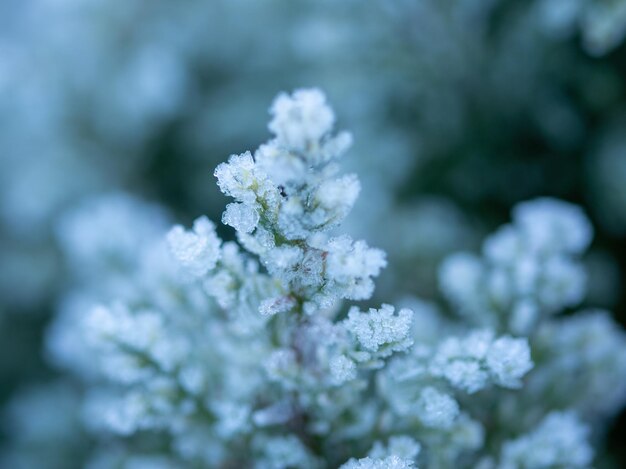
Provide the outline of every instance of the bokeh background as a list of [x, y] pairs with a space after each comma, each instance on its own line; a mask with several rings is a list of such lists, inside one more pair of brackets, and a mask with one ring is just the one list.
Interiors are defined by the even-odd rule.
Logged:
[[[101, 198], [129, 194], [162, 207], [172, 219], [186, 223], [202, 213], [218, 221], [225, 201], [216, 188], [212, 169], [231, 154], [255, 148], [267, 138], [267, 107], [277, 92], [312, 86], [324, 89], [338, 114], [340, 127], [353, 131], [355, 144], [344, 164], [362, 178], [363, 192], [346, 230], [389, 252], [389, 267], [378, 284], [380, 297], [410, 294], [436, 299], [436, 269], [441, 258], [453, 251], [478, 248], [482, 236], [508, 220], [510, 208], [519, 201], [549, 194], [582, 205], [597, 227], [593, 249], [586, 259], [590, 273], [589, 305], [610, 308], [623, 325], [626, 321], [626, 95], [626, 0], [186, 0], [3, 0], [0, 4], [0, 401], [5, 423], [0, 445], [12, 451], [19, 447], [79, 463], [89, 440], [58, 424], [72, 414], [73, 386], [55, 367], [46, 352], [47, 326], [63, 303], [66, 291], [84, 275], [73, 263], [76, 240], [64, 235], [63, 225], [74, 212], [91, 208]], [[608, 446], [616, 461], [626, 468], [626, 416], [613, 423]], [[36, 426], [19, 418], [23, 407], [40, 410]], [[132, 230], [132, 219], [111, 219], [111, 224]], [[40, 438], [52, 427], [63, 444]], [[50, 413], [50, 401], [63, 417]], [[110, 225], [112, 237], [121, 227]]]

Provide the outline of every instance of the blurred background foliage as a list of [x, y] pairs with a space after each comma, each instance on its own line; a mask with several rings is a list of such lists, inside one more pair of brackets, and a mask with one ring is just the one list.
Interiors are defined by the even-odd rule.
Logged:
[[[581, 204], [597, 226], [593, 250], [587, 260], [590, 271], [590, 304], [612, 308], [623, 325], [626, 319], [626, 291], [622, 286], [626, 262], [626, 55], [626, 2], [619, 0], [333, 0], [188, 0], [182, 3], [163, 0], [4, 0], [0, 7], [0, 399], [3, 405], [34, 385], [56, 377], [45, 356], [45, 329], [73, 275], [65, 264], [57, 233], [60, 216], [87, 198], [116, 191], [126, 191], [162, 205], [179, 221], [187, 223], [203, 212], [218, 221], [224, 202], [212, 178], [213, 168], [231, 154], [254, 148], [267, 138], [266, 105], [279, 91], [314, 85], [325, 90], [338, 113], [341, 127], [352, 130], [356, 142], [345, 165], [361, 177], [364, 190], [346, 230], [389, 252], [389, 267], [379, 283], [378, 294], [388, 299], [410, 294], [434, 298], [437, 263], [449, 252], [476, 246], [483, 235], [506, 220], [514, 203], [545, 194]], [[625, 465], [623, 416], [612, 431], [612, 451]], [[61, 401], [71, 395], [58, 388]]]

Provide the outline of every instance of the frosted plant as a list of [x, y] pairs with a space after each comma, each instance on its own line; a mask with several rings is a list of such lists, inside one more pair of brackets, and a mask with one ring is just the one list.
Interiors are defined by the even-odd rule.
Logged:
[[484, 387], [489, 379], [496, 383], [505, 387], [514, 388], [521, 386], [519, 380], [532, 366], [528, 346], [524, 339], [514, 339], [508, 336], [504, 336], [495, 340], [492, 333], [488, 331], [478, 331], [470, 334], [462, 340], [455, 338], [447, 339], [437, 348], [430, 368], [432, 373], [445, 378], [454, 386], [472, 393]]
[[[424, 161], [452, 154], [452, 182], [441, 190], [467, 208], [488, 198], [503, 207], [530, 193], [572, 194], [566, 178], [547, 177], [535, 186], [502, 184], [514, 154], [540, 156], [541, 164], [528, 174], [544, 173], [544, 154], [574, 156], [593, 142], [595, 126], [621, 106], [621, 64], [611, 56], [591, 61], [572, 42], [545, 36], [545, 30], [558, 33], [536, 5], [556, 4], [557, 18], [570, 32], [580, 28], [586, 50], [598, 56], [618, 47], [623, 40], [623, 2], [540, 0], [519, 5], [507, 0], [369, 2], [303, 2], [299, 9], [284, 9], [279, 2], [227, 1], [191, 2], [183, 8], [159, 0], [138, 6], [122, 1], [41, 1], [27, 4], [24, 17], [11, 18], [12, 1], [1, 7], [2, 39], [21, 32], [3, 44], [0, 82], [3, 155], [1, 172], [0, 297], [27, 303], [52, 292], [50, 285], [69, 282], [59, 277], [54, 247], [48, 238], [33, 245], [24, 235], [47, 238], [49, 221], [74, 200], [122, 178], [127, 188], [164, 161], [154, 161], [154, 144], [175, 156], [181, 196], [164, 201], [181, 209], [191, 196], [217, 222], [204, 178], [195, 169], [214, 165], [205, 155], [223, 155], [222, 148], [257, 138], [255, 120], [270, 88], [303, 79], [323, 84], [339, 102], [360, 146], [350, 170], [358, 170], [365, 200], [356, 216], [341, 228], [386, 249], [395, 269], [376, 289], [387, 301], [408, 290], [433, 295], [421, 278], [444, 253], [463, 242], [453, 221], [434, 214], [415, 219], [417, 174], [430, 179], [431, 171], [413, 172], [409, 155]], [[267, 374], [286, 393], [306, 382], [312, 407], [322, 373], [325, 387], [355, 386], [371, 393], [370, 372], [378, 376], [391, 351], [398, 355], [428, 345], [424, 360], [441, 359], [443, 370], [427, 362], [428, 378], [417, 398], [424, 422], [481, 422], [487, 420], [464, 402], [524, 383], [529, 362], [522, 336], [544, 330], [543, 319], [582, 299], [581, 277], [561, 258], [541, 267], [559, 287], [538, 288], [536, 298], [517, 297], [513, 316], [498, 284], [487, 294], [479, 284], [474, 293], [479, 300], [498, 298], [472, 319], [471, 330], [462, 322], [438, 329], [432, 342], [414, 327], [408, 338], [401, 335], [409, 315], [379, 309], [371, 337], [348, 330], [342, 300], [367, 297], [382, 263], [379, 251], [341, 235], [337, 228], [358, 194], [356, 178], [321, 175], [309, 188], [295, 187], [302, 165], [288, 155], [302, 151], [320, 166], [334, 151], [328, 131], [335, 119], [319, 92], [277, 98], [270, 127], [276, 141], [254, 153], [253, 164], [275, 185], [277, 220], [264, 220], [255, 204], [237, 200], [225, 211], [224, 221], [236, 228], [245, 252], [232, 243], [222, 243], [202, 219], [190, 230], [179, 227], [169, 235], [170, 254], [159, 238], [119, 253], [119, 264], [95, 249], [92, 261], [73, 255], [66, 245], [100, 243], [89, 236], [61, 242], [76, 275], [85, 277], [62, 302], [63, 313], [50, 334], [58, 361], [82, 361], [82, 373], [91, 376], [101, 365], [96, 356], [112, 352], [86, 317], [104, 318], [103, 311], [130, 324], [127, 312], [148, 322], [157, 341], [171, 342], [166, 332], [202, 339], [204, 333], [178, 312], [219, 310], [232, 325], [233, 334], [259, 334], [269, 323], [273, 336]], [[318, 369], [310, 372], [297, 368], [303, 357], [291, 350], [276, 323], [301, 312], [310, 317], [309, 328], [325, 336], [314, 341], [301, 334]], [[347, 390], [345, 396], [331, 395], [337, 407], [313, 422], [320, 428], [341, 413], [353, 424], [347, 433], [375, 428], [382, 411], [377, 398], [362, 406], [363, 416], [342, 410], [354, 405]], [[443, 355], [446, 343], [462, 344], [472, 335], [490, 337], [491, 349], [512, 353], [498, 365], [485, 356]], [[289, 400], [253, 411], [255, 422], [280, 421], [292, 404]], [[480, 180], [505, 188], [494, 194], [476, 182], [476, 169], [500, 167]], [[123, 244], [119, 225], [103, 225], [93, 232]], [[600, 361], [588, 361], [596, 384], [609, 378]], [[141, 239], [140, 218], [153, 218], [148, 209], [125, 225]], [[257, 21], [231, 35], [243, 12]], [[546, 326], [545, 343], [559, 336], [560, 322]], [[520, 133], [540, 145], [529, 151], [516, 143]], [[620, 190], [619, 165], [612, 161], [609, 179]], [[607, 408], [607, 415], [619, 407], [619, 385]], [[578, 159], [568, 158], [567, 175], [580, 172]], [[534, 348], [544, 342], [531, 342], [536, 372], [544, 369]], [[175, 177], [147, 181], [149, 192]], [[608, 370], [620, 361], [599, 353]], [[85, 340], [93, 340], [93, 354], [80, 352]], [[620, 344], [618, 330], [607, 325], [613, 343]], [[93, 303], [104, 302], [106, 307], [85, 315]], [[568, 353], [562, 353], [558, 367], [567, 370]], [[198, 383], [200, 373], [185, 372], [186, 379]], [[526, 135], [528, 121], [542, 135]], [[387, 324], [401, 326], [396, 337], [387, 330]], [[212, 363], [233, 356], [227, 348]], [[365, 305], [353, 317], [366, 317], [369, 305]], [[607, 208], [607, 217], [617, 219], [616, 209]], [[572, 338], [572, 356], [581, 359]], [[562, 173], [565, 165], [548, 163]], [[147, 343], [141, 353], [155, 353]], [[258, 53], [248, 60], [251, 44]], [[597, 340], [588, 341], [591, 356]], [[187, 215], [198, 206], [185, 205]], [[576, 263], [578, 255], [563, 255]]]
[[336, 162], [350, 144], [351, 138], [348, 133], [330, 134], [335, 115], [325, 102], [325, 98], [318, 90], [299, 90], [293, 96], [279, 95], [271, 109], [273, 118], [269, 126], [276, 138], [261, 146], [253, 155], [249, 153], [232, 156], [229, 161], [218, 166], [215, 172], [221, 191], [237, 200], [226, 207], [222, 220], [235, 228], [241, 244], [257, 255], [270, 274], [281, 280], [284, 293], [264, 304], [264, 313], [271, 314], [301, 305], [303, 312], [309, 313], [318, 308], [329, 308], [339, 299], [368, 299], [373, 291], [372, 277], [377, 276], [386, 263], [384, 253], [368, 247], [364, 241], [353, 241], [347, 236], [329, 237], [327, 233], [344, 219], [356, 200], [360, 187], [355, 175], [336, 177], [337, 167]]
[[[270, 110], [272, 139], [254, 151], [232, 156], [214, 170], [220, 189], [235, 200], [225, 208], [221, 221], [235, 229], [238, 242], [220, 240], [210, 219], [199, 216], [189, 230], [178, 224], [165, 231], [163, 210], [120, 194], [93, 201], [64, 219], [58, 230], [70, 262], [78, 268], [79, 278], [62, 303], [61, 313], [47, 334], [51, 359], [74, 372], [83, 382], [82, 422], [96, 444], [86, 468], [143, 467], [345, 468], [354, 469], [396, 468], [509, 467], [556, 425], [570, 426], [571, 435], [552, 441], [549, 456], [557, 463], [575, 442], [588, 449], [577, 461], [592, 457], [584, 424], [551, 416], [576, 410], [592, 430], [623, 403], [623, 375], [608, 375], [623, 368], [624, 335], [602, 314], [578, 315], [582, 325], [552, 316], [583, 299], [585, 281], [579, 258], [591, 241], [591, 228], [582, 211], [568, 204], [546, 199], [522, 204], [514, 210], [514, 221], [486, 240], [483, 258], [465, 254], [468, 263], [454, 266], [458, 255], [442, 267], [442, 288], [459, 314], [445, 317], [435, 305], [413, 299], [396, 308], [388, 303], [374, 309], [346, 305], [346, 300], [369, 300], [373, 294], [374, 280], [386, 264], [384, 252], [338, 232], [359, 194], [358, 178], [339, 173], [339, 160], [351, 142], [348, 133], [333, 133], [334, 114], [320, 90], [306, 89], [278, 96]], [[570, 384], [574, 372], [564, 358], [571, 355], [590, 379], [589, 387], [555, 400], [548, 394], [557, 380]], [[535, 305], [536, 313], [522, 328], [510, 326], [519, 302]], [[594, 408], [592, 403], [607, 381], [616, 389], [605, 408]], [[608, 354], [596, 337], [607, 335], [616, 353]]]
[[[173, 464], [244, 464], [252, 457], [256, 468], [313, 467], [323, 461], [307, 439], [324, 437], [329, 448], [366, 435], [374, 422], [360, 422], [354, 399], [373, 402], [367, 390], [368, 377], [393, 354], [409, 350], [412, 312], [406, 309], [396, 312], [390, 304], [364, 313], [353, 307], [345, 320], [340, 317], [340, 299], [369, 299], [373, 290], [373, 279], [386, 264], [383, 253], [345, 235], [330, 235], [348, 213], [360, 189], [355, 175], [337, 176], [337, 161], [351, 141], [348, 134], [331, 135], [334, 115], [320, 90], [300, 90], [291, 95], [280, 95], [272, 107], [271, 129], [276, 137], [255, 152], [232, 157], [215, 170], [221, 190], [237, 199], [224, 212], [223, 221], [234, 227], [246, 254], [233, 242], [221, 243], [210, 220], [200, 216], [189, 231], [177, 225], [164, 237], [154, 209], [129, 200], [111, 197], [61, 223], [62, 240], [88, 233], [77, 243], [65, 242], [71, 256], [83, 259], [75, 264], [99, 272], [97, 278], [84, 278], [82, 287], [68, 298], [67, 308], [50, 332], [50, 349], [55, 360], [79, 373], [89, 384], [84, 407], [85, 422], [92, 432], [118, 435], [123, 450], [125, 437], [145, 439], [154, 431], [169, 439], [174, 454], [165, 454]], [[100, 226], [114, 223], [120, 233], [113, 236]], [[134, 218], [140, 229], [128, 231], [127, 218]], [[333, 458], [351, 457], [339, 451]], [[127, 281], [107, 282], [120, 277]]]

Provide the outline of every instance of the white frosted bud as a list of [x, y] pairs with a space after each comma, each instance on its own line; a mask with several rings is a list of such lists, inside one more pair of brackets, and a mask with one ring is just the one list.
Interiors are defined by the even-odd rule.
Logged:
[[233, 227], [239, 232], [246, 233], [251, 233], [256, 228], [259, 221], [259, 215], [256, 209], [247, 205], [240, 203], [229, 203], [227, 206], [222, 218], [223, 223]]
[[295, 91], [292, 95], [280, 94], [275, 100], [270, 110], [273, 118], [269, 124], [269, 130], [276, 135], [277, 140], [287, 147], [302, 150], [313, 142], [318, 141], [331, 130], [335, 119], [334, 113], [327, 103], [325, 95], [319, 89], [303, 89]]
[[442, 429], [450, 428], [459, 414], [459, 404], [450, 396], [440, 392], [436, 389], [432, 387], [426, 387], [421, 393], [419, 400], [417, 404], [418, 408], [417, 412], [422, 423], [428, 427]]
[[530, 356], [530, 349], [526, 339], [517, 339], [507, 336], [503, 336], [495, 341], [491, 346], [486, 357], [486, 363], [497, 384], [505, 387], [516, 388], [521, 385], [521, 379], [533, 366]]
[[172, 228], [167, 235], [167, 240], [170, 251], [181, 266], [195, 276], [202, 276], [215, 267], [216, 264], [220, 257], [220, 250], [221, 242], [217, 236], [214, 224], [207, 218], [203, 216], [195, 220], [193, 227], [193, 231], [186, 231], [182, 226], [177, 225]]

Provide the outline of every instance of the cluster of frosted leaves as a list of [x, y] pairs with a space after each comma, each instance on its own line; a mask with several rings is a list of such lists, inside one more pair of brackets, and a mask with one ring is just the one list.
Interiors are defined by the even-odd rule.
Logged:
[[473, 418], [472, 414], [481, 412], [472, 404], [475, 398], [478, 403], [482, 394], [498, 388], [517, 390], [522, 384], [522, 379], [533, 366], [527, 340], [508, 336], [495, 337], [491, 330], [472, 330], [460, 336], [460, 329], [435, 318], [436, 313], [430, 305], [414, 303], [415, 317], [412, 335], [416, 343], [407, 354], [393, 358], [384, 371], [377, 376], [377, 390], [387, 408], [385, 423], [396, 431], [410, 432], [423, 444], [424, 450], [420, 460], [428, 467], [452, 467], [459, 463], [461, 454], [473, 453], [480, 450], [485, 440], [485, 429], [480, 421]]
[[[265, 398], [264, 406], [247, 410], [255, 434], [284, 428], [307, 415], [306, 433], [323, 442], [324, 467], [333, 467], [331, 461], [350, 460], [347, 467], [410, 467], [418, 460], [401, 452], [399, 448], [411, 446], [396, 435], [410, 434], [423, 443], [425, 450], [420, 460], [421, 467], [441, 467], [457, 463], [462, 453], [479, 450], [484, 440], [484, 430], [481, 424], [460, 410], [461, 404], [455, 398], [454, 391], [469, 395], [465, 389], [456, 389], [442, 374], [440, 367], [453, 369], [462, 362], [472, 360], [480, 366], [476, 374], [486, 380], [484, 386], [498, 385], [517, 388], [520, 378], [531, 366], [528, 350], [524, 340], [507, 337], [497, 338], [486, 331], [477, 331], [464, 340], [451, 335], [445, 340], [431, 336], [435, 329], [422, 317], [414, 323], [412, 313], [407, 308], [397, 311], [387, 304], [378, 309], [367, 312], [352, 309], [344, 320], [334, 321], [324, 314], [308, 316], [299, 324], [289, 323], [290, 315], [278, 315], [271, 318], [269, 324], [277, 328], [293, 327], [293, 332], [281, 346], [274, 348], [263, 362], [265, 377], [270, 384], [272, 399]], [[380, 442], [367, 454], [367, 444], [374, 435], [390, 435], [389, 447], [397, 448], [390, 453], [383, 453]], [[419, 377], [414, 372], [424, 360], [424, 350], [431, 340], [433, 344], [431, 354], [432, 370]], [[398, 353], [390, 368], [382, 366], [392, 353], [405, 351], [411, 354], [405, 359]], [[378, 377], [372, 381], [367, 370], [373, 370]], [[427, 313], [428, 308], [422, 304], [421, 313]], [[446, 353], [449, 363], [441, 364]], [[395, 373], [406, 373], [397, 380]], [[501, 358], [497, 355], [508, 348]], [[316, 467], [310, 461], [306, 467]], [[440, 364], [435, 365], [435, 355]]]
[[[65, 223], [65, 237], [92, 226], [94, 249], [80, 249], [84, 269], [103, 261], [97, 253], [120, 253], [132, 260], [109, 270], [100, 268], [99, 278], [87, 277], [63, 303], [63, 310], [49, 334], [49, 348], [55, 361], [73, 370], [88, 383], [82, 416], [93, 435], [111, 435], [116, 443], [95, 455], [91, 466], [106, 468], [122, 464], [162, 464], [166, 467], [213, 466], [226, 463], [247, 464], [239, 455], [248, 454], [257, 468], [326, 467], [334, 461], [337, 465], [365, 451], [378, 426], [390, 437], [408, 429], [433, 448], [447, 448], [450, 462], [464, 449], [476, 449], [483, 440], [483, 428], [462, 411], [451, 390], [475, 391], [467, 382], [514, 387], [531, 365], [527, 348], [521, 339], [496, 338], [488, 331], [478, 331], [464, 339], [453, 337], [434, 345], [428, 360], [423, 353], [426, 328], [414, 326], [412, 310], [385, 305], [365, 312], [353, 307], [342, 320], [333, 310], [321, 310], [315, 314], [290, 314], [285, 307], [280, 314], [262, 314], [268, 303], [282, 301], [285, 283], [261, 270], [253, 258], [241, 252], [235, 243], [224, 243], [216, 236], [214, 224], [204, 217], [197, 218], [190, 230], [176, 225], [165, 235], [159, 217], [148, 216], [155, 207], [135, 200], [113, 196], [99, 200], [100, 210], [86, 210], [74, 216], [74, 223]], [[371, 389], [371, 374], [380, 372], [388, 358], [410, 351], [404, 367], [431, 360], [428, 382], [400, 379], [392, 396], [384, 384]], [[365, 459], [350, 461], [360, 467], [413, 467], [415, 457], [402, 456], [403, 439], [391, 438], [387, 454], [378, 443]], [[138, 236], [106, 237], [106, 227], [114, 220], [134, 219]], [[418, 417], [414, 426], [400, 402], [406, 387], [419, 389]], [[304, 433], [324, 441], [321, 460], [291, 429], [305, 421]], [[166, 440], [173, 451], [163, 453], [162, 448], [142, 453], [127, 442], [145, 440], [147, 449], [154, 434]], [[339, 448], [355, 448], [354, 454]], [[401, 369], [400, 361], [391, 370]]]
[[[251, 331], [258, 330], [262, 323], [259, 319], [254, 272], [240, 271], [236, 281], [246, 287], [236, 293], [238, 306], [229, 317], [208, 298], [199, 285], [177, 285], [181, 303], [177, 307], [154, 311], [113, 306], [91, 310], [85, 321], [85, 335], [97, 360], [98, 368], [107, 382], [113, 385], [111, 391], [93, 393], [86, 405], [87, 421], [98, 431], [104, 429], [123, 436], [135, 435], [143, 430], [164, 432], [172, 437], [175, 454], [185, 461], [202, 461], [202, 465], [213, 466], [230, 457], [255, 428], [252, 423], [253, 405], [265, 391], [258, 358], [268, 355], [271, 349], [270, 337], [260, 334], [252, 337]], [[205, 440], [213, 443], [207, 446]]]
[[[189, 467], [318, 468], [334, 467], [355, 468], [468, 467], [479, 458], [494, 465], [507, 454], [554, 408], [574, 408], [587, 418], [603, 384], [613, 379], [612, 409], [597, 410], [608, 414], [622, 403], [622, 380], [608, 375], [625, 365], [622, 352], [610, 355], [597, 338], [610, 336], [608, 347], [624, 350], [623, 334], [599, 314], [558, 321], [551, 319], [533, 325], [530, 343], [540, 351], [539, 360], [531, 360], [529, 341], [507, 326], [511, 305], [522, 298], [548, 313], [562, 309], [564, 285], [553, 264], [578, 267], [578, 257], [590, 242], [591, 228], [576, 207], [548, 199], [517, 206], [514, 221], [486, 241], [484, 259], [472, 257], [476, 281], [448, 273], [444, 291], [464, 314], [448, 321], [434, 306], [416, 301], [399, 310], [387, 304], [366, 311], [353, 307], [341, 315], [340, 299], [370, 298], [373, 279], [384, 264], [383, 253], [346, 237], [330, 235], [354, 201], [346, 178], [336, 177], [335, 162], [346, 138], [329, 134], [334, 118], [319, 90], [305, 90], [276, 98], [270, 130], [277, 136], [255, 153], [235, 156], [215, 170], [222, 190], [237, 200], [224, 212], [224, 221], [235, 227], [240, 243], [220, 241], [212, 221], [200, 216], [189, 230], [178, 225], [165, 232], [152, 206], [135, 201], [127, 204], [112, 198], [108, 208], [85, 211], [64, 229], [68, 239], [89, 227], [95, 248], [81, 248], [75, 256], [87, 271], [91, 262], [99, 277], [86, 275], [62, 304], [63, 311], [49, 333], [49, 347], [54, 361], [75, 371], [87, 384], [82, 419], [95, 436], [107, 435], [89, 466], [105, 469], [133, 464], [151, 467]], [[577, 401], [552, 403], [545, 396], [556, 379], [571, 384], [578, 363], [591, 378]], [[492, 276], [501, 277], [511, 286], [524, 277], [529, 287], [511, 294], [509, 304], [491, 301]], [[99, 254], [119, 253], [124, 261], [107, 270]], [[486, 421], [516, 438], [510, 445], [495, 437]], [[132, 226], [115, 226], [123, 234], [107, 237], [112, 220], [133, 220]], [[544, 283], [551, 281], [552, 291], [541, 290]], [[494, 439], [488, 450], [483, 446], [488, 437]], [[459, 320], [472, 318], [471, 327]]]
[[[371, 446], [380, 411], [377, 398], [368, 391], [372, 376], [392, 355], [412, 348], [412, 311], [387, 305], [364, 312], [352, 307], [345, 318], [329, 306], [345, 298], [370, 298], [373, 278], [384, 265], [384, 254], [346, 236], [331, 237], [325, 232], [340, 223], [356, 198], [356, 177], [335, 178], [334, 160], [345, 148], [348, 137], [328, 135], [334, 118], [320, 91], [307, 90], [277, 97], [270, 126], [277, 137], [263, 147], [266, 156], [236, 156], [216, 170], [222, 188], [239, 201], [226, 209], [224, 220], [241, 228], [250, 222], [255, 228], [237, 231], [246, 253], [235, 243], [220, 240], [210, 219], [199, 217], [188, 230], [178, 224], [166, 232], [157, 208], [126, 196], [108, 196], [67, 217], [59, 230], [71, 262], [79, 271], [98, 271], [98, 275], [84, 275], [61, 303], [61, 312], [48, 333], [48, 349], [54, 362], [72, 370], [87, 385], [82, 412], [85, 425], [96, 436], [107, 436], [89, 466], [100, 469], [133, 463], [169, 467], [218, 467], [225, 464], [259, 468], [307, 468], [337, 466]], [[273, 157], [293, 162], [290, 172], [279, 175], [280, 162], [271, 170]], [[309, 234], [296, 235], [286, 227], [293, 222]], [[322, 448], [313, 451], [308, 441], [312, 438], [323, 440]], [[301, 215], [294, 214], [294, 204], [300, 204]]]
[[592, 228], [587, 218], [580, 208], [569, 203], [547, 198], [541, 198], [519, 204], [513, 209], [513, 222], [500, 228], [484, 241], [481, 257], [468, 253], [454, 254], [445, 260], [439, 272], [441, 289], [448, 300], [470, 321], [480, 325], [510, 331], [516, 334], [528, 334], [544, 316], [578, 305], [583, 300], [586, 290], [586, 275], [580, 257], [589, 245], [592, 237]]
[[[444, 264], [440, 273], [443, 292], [459, 314], [458, 318], [528, 337], [520, 338], [503, 336], [493, 353], [501, 363], [491, 370], [495, 383], [505, 387], [518, 387], [525, 363], [529, 363], [528, 344], [533, 353], [534, 368], [524, 379], [523, 387], [514, 394], [489, 395], [496, 399], [491, 426], [519, 436], [513, 441], [493, 444], [501, 447], [501, 454], [483, 459], [483, 468], [589, 467], [593, 452], [586, 440], [592, 428], [601, 430], [607, 419], [621, 408], [626, 400], [626, 335], [605, 310], [584, 310], [565, 317], [553, 316], [566, 308], [575, 306], [583, 300], [585, 274], [580, 257], [591, 241], [591, 226], [581, 210], [571, 204], [551, 199], [539, 199], [518, 205], [513, 212], [513, 223], [500, 228], [484, 242], [482, 258], [469, 254], [452, 255]], [[488, 337], [488, 332], [480, 329], [461, 340], [446, 340], [435, 356], [443, 351], [435, 372], [456, 387], [470, 393], [483, 387], [485, 382], [479, 373], [463, 373], [475, 364], [466, 359], [461, 365], [450, 366], [465, 344]], [[411, 367], [400, 366], [407, 359], [399, 358], [390, 364], [389, 373], [409, 377], [408, 382], [412, 384]], [[424, 346], [421, 368], [412, 373], [422, 380], [429, 365], [430, 351]], [[394, 389], [395, 405], [407, 406], [410, 400], [397, 399], [401, 394]], [[475, 343], [469, 348], [475, 353], [486, 346]], [[417, 394], [409, 388], [407, 395], [416, 402]], [[477, 400], [468, 410], [476, 409]]]
[[385, 361], [393, 352], [405, 352], [413, 344], [410, 335], [410, 324], [412, 313], [406, 309], [395, 312], [393, 307], [384, 304], [380, 310], [371, 310], [367, 313], [352, 309], [348, 318], [335, 322], [324, 316], [316, 315], [297, 325], [289, 344], [274, 350], [264, 364], [266, 375], [273, 387], [277, 402], [257, 412], [254, 417], [259, 425], [266, 426], [285, 423], [303, 412], [309, 417], [307, 432], [323, 440], [328, 447], [348, 447], [357, 440], [359, 447], [371, 437], [379, 417], [378, 399], [371, 395], [368, 384], [371, 374], [383, 367]]
[[[69, 239], [83, 234], [94, 243], [88, 247], [82, 244], [68, 255], [72, 261], [80, 258], [86, 271], [91, 265], [101, 273], [98, 277], [86, 276], [62, 303], [60, 314], [48, 333], [48, 347], [53, 360], [82, 377], [87, 385], [87, 395], [83, 407], [83, 421], [95, 433], [127, 437], [148, 438], [142, 435], [156, 432], [169, 436], [174, 455], [147, 454], [148, 459], [166, 457], [166, 467], [176, 467], [174, 461], [202, 461], [203, 465], [212, 466], [232, 451], [229, 444], [238, 445], [237, 435], [251, 431], [249, 403], [255, 402], [254, 394], [262, 390], [262, 376], [258, 361], [271, 348], [269, 336], [250, 333], [259, 330], [265, 321], [258, 311], [260, 299], [273, 292], [271, 279], [259, 273], [258, 264], [242, 255], [233, 243], [221, 243], [207, 218], [197, 220], [191, 233], [181, 232], [182, 228], [174, 227], [167, 236], [151, 205], [116, 195], [98, 201], [99, 210], [85, 210], [72, 215], [63, 226], [62, 235]], [[133, 451], [127, 452], [121, 443], [115, 458], [98, 457], [98, 467], [113, 467], [119, 459], [129, 463], [139, 456]], [[199, 282], [196, 276], [208, 269], [222, 280], [204, 277], [205, 282]], [[113, 262], [110, 269], [103, 268], [109, 259], [129, 259], [133, 262]], [[229, 309], [220, 308], [221, 304], [236, 305]], [[128, 220], [128, 225], [116, 223]], [[118, 234], [127, 229], [128, 235]], [[208, 438], [214, 445], [205, 444]]]
[[538, 0], [537, 9], [540, 25], [551, 34], [558, 36], [568, 36], [580, 29], [582, 36], [583, 46], [590, 55], [599, 56], [606, 54], [620, 45], [626, 36], [626, 4], [620, 0]]
[[[396, 313], [392, 306], [384, 305], [380, 310], [371, 310], [367, 313], [352, 309], [350, 318], [335, 322], [323, 315], [305, 316], [305, 320], [295, 326], [288, 343], [274, 350], [263, 365], [268, 380], [272, 386], [275, 402], [257, 411], [253, 417], [258, 426], [267, 428], [288, 423], [303, 413], [308, 417], [307, 433], [321, 439], [327, 448], [348, 448], [352, 445], [362, 446], [372, 437], [379, 414], [377, 398], [368, 391], [369, 374], [381, 368], [392, 352], [403, 352], [413, 344], [409, 337], [411, 312], [405, 309]], [[345, 450], [341, 450], [337, 453], [343, 455]]]
[[384, 252], [371, 248], [363, 241], [354, 241], [346, 235], [332, 237], [329, 232], [344, 220], [354, 204], [361, 188], [355, 175], [338, 176], [338, 160], [351, 144], [351, 136], [346, 133], [332, 134], [335, 117], [322, 93], [315, 89], [297, 90], [291, 95], [279, 94], [271, 108], [272, 119], [268, 127], [275, 137], [254, 152], [231, 156], [229, 161], [218, 166], [215, 172], [220, 190], [237, 201], [228, 205], [223, 215], [223, 222], [235, 228], [240, 242], [247, 250], [258, 255], [263, 265], [270, 274], [281, 281], [283, 293], [264, 305], [264, 313], [271, 314], [292, 309], [300, 304], [306, 313], [333, 306], [338, 299], [362, 300], [370, 297], [374, 289], [373, 279], [386, 264]]
[[[461, 337], [451, 336], [432, 346], [422, 343], [413, 348], [410, 355], [394, 359], [386, 371], [384, 384], [390, 386], [389, 396], [394, 407], [399, 414], [406, 413], [414, 414], [425, 426], [436, 428], [449, 428], [459, 413], [459, 406], [443, 389], [451, 389], [471, 394], [493, 385], [514, 389], [521, 387], [521, 379], [533, 366], [527, 340], [523, 338], [514, 338], [506, 335], [496, 338], [490, 330], [475, 330]], [[403, 387], [405, 392], [398, 392]]]

